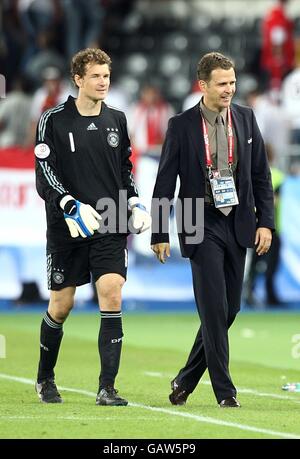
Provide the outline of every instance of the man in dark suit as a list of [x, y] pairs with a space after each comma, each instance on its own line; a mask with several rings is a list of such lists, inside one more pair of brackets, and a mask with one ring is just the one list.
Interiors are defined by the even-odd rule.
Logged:
[[[171, 383], [172, 392], [169, 397], [172, 404], [183, 405], [207, 368], [219, 407], [240, 407], [229, 371], [228, 331], [240, 308], [246, 249], [255, 245], [257, 253], [261, 255], [269, 251], [274, 225], [273, 194], [270, 173], [263, 141], [252, 110], [249, 108], [230, 103], [235, 91], [236, 79], [233, 63], [223, 55], [215, 52], [202, 56], [197, 69], [199, 86], [203, 96], [199, 104], [177, 116], [171, 118], [163, 147], [152, 203], [153, 220], [152, 249], [163, 264], [170, 255], [168, 224], [169, 213], [161, 207], [157, 213], [157, 202], [163, 198], [173, 201], [177, 175], [181, 178], [179, 196], [181, 212], [177, 222], [180, 228], [179, 235], [182, 256], [190, 259], [192, 269], [194, 293], [201, 324], [187, 362]], [[204, 231], [203, 238], [199, 240], [199, 229], [202, 224]], [[191, 235], [190, 227], [198, 234]], [[200, 224], [199, 215], [204, 216]]]

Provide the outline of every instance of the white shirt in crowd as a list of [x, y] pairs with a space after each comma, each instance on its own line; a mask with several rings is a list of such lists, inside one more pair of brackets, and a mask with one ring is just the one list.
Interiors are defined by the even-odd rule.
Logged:
[[292, 71], [285, 79], [282, 86], [282, 107], [286, 118], [289, 122], [291, 129], [300, 129], [300, 67]]

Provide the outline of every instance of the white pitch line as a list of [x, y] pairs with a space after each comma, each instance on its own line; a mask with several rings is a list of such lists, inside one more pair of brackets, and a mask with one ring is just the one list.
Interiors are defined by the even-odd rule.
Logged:
[[[286, 395], [287, 396], [283, 395], [271, 393], [260, 392], [256, 390], [247, 388], [241, 388], [237, 387], [237, 392], [240, 393], [250, 394], [262, 397], [277, 398], [275, 399], [286, 400], [290, 400], [294, 402], [295, 403], [300, 404], [300, 400], [296, 400], [294, 397]], [[150, 377], [165, 378], [173, 379], [175, 375], [171, 375], [157, 372], [153, 372], [145, 371], [143, 374]], [[200, 381], [200, 384], [206, 385], [210, 385], [211, 387], [211, 381], [207, 381], [203, 380], [205, 381]]]
[[[204, 416], [195, 415], [191, 413], [183, 412], [169, 409], [154, 407], [137, 403], [130, 402], [128, 406], [166, 414], [173, 416], [175, 416], [192, 419], [199, 422], [230, 427], [242, 430], [260, 433], [277, 437], [291, 439], [300, 439], [300, 435], [292, 433], [288, 433], [276, 431], [271, 430], [262, 428], [254, 427], [248, 425], [225, 421], [210, 417]], [[26, 378], [18, 377], [0, 373], [0, 378], [13, 381], [18, 382], [25, 384], [34, 385], [36, 381]], [[68, 387], [58, 386], [59, 390], [63, 390], [89, 396], [95, 397], [95, 393], [79, 389], [67, 388]]]
[[242, 430], [255, 432], [262, 433], [269, 435], [276, 436], [283, 438], [296, 439], [300, 439], [300, 436], [296, 434], [280, 432], [267, 429], [259, 428], [237, 423], [225, 421], [210, 417], [204, 416], [195, 415], [190, 413], [174, 411], [169, 409], [159, 408], [143, 405], [132, 403], [130, 403], [130, 406], [138, 407], [147, 409], [153, 411], [160, 412], [176, 416], [179, 416], [192, 419], [201, 422], [210, 424], [214, 424], [223, 426], [237, 428]]
[[[0, 378], [18, 382], [29, 385], [35, 385], [35, 381], [30, 379], [21, 377], [13, 376], [1, 373], [0, 374]], [[96, 393], [88, 391], [69, 388], [61, 386], [59, 386], [59, 389], [65, 391], [79, 393], [83, 395], [91, 396], [92, 397], [96, 397]]]

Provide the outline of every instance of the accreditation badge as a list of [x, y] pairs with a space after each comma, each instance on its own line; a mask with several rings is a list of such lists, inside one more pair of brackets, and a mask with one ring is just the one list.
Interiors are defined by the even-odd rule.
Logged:
[[217, 208], [232, 206], [239, 204], [234, 179], [232, 175], [228, 176], [221, 176], [220, 171], [215, 171], [209, 179], [210, 183], [215, 206]]

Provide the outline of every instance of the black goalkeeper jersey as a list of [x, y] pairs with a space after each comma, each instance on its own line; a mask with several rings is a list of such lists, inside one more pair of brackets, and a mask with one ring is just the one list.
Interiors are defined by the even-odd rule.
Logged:
[[[120, 190], [127, 199], [138, 195], [132, 175], [132, 164], [130, 160], [131, 150], [127, 129], [126, 117], [123, 112], [112, 108], [102, 102], [100, 114], [95, 116], [84, 116], [80, 115], [75, 104], [75, 99], [70, 96], [66, 102], [43, 113], [39, 121], [37, 128], [35, 153], [36, 157], [36, 184], [38, 193], [45, 202], [47, 221], [47, 251], [51, 253], [64, 250], [77, 245], [90, 242], [104, 235], [96, 231], [92, 237], [84, 239], [80, 237], [76, 238], [71, 237], [61, 209], [59, 203], [63, 196], [69, 194], [82, 203], [89, 204], [96, 209], [99, 209], [98, 199], [110, 198], [115, 202], [117, 219], [116, 226], [117, 232], [126, 232], [119, 222]], [[125, 210], [127, 218], [127, 206], [125, 202]], [[124, 201], [121, 206], [124, 212]]]

